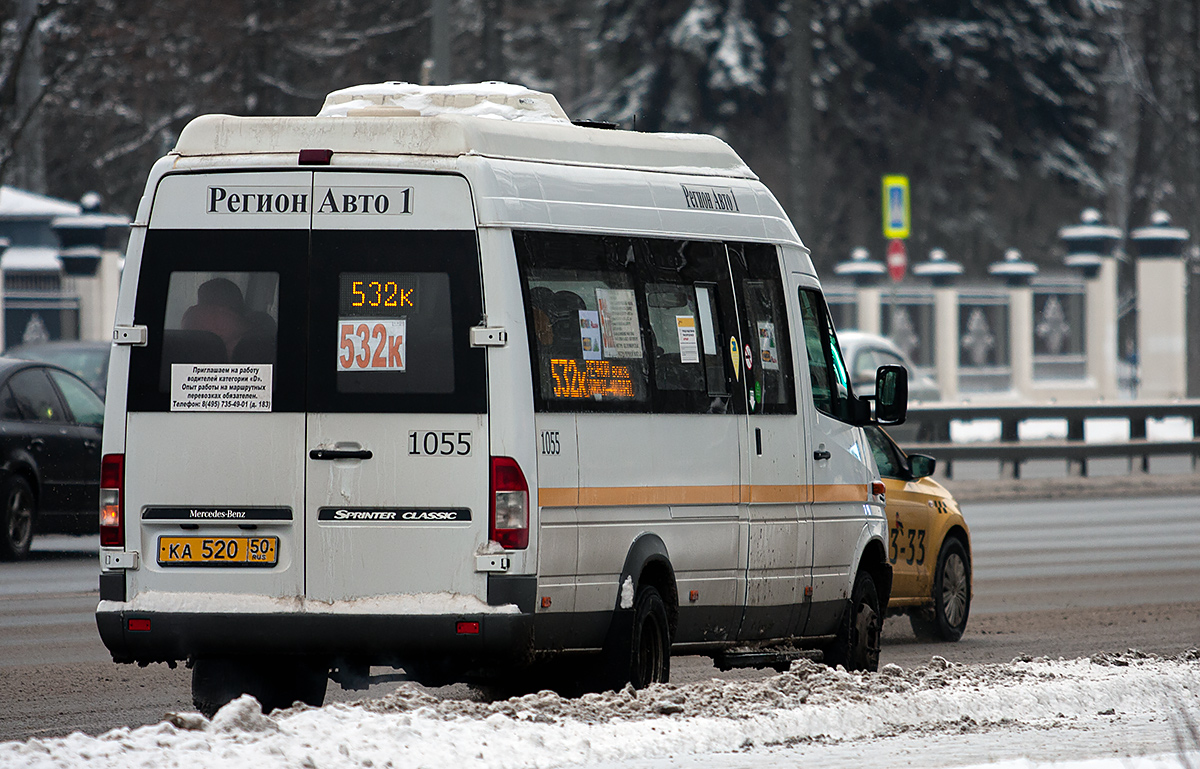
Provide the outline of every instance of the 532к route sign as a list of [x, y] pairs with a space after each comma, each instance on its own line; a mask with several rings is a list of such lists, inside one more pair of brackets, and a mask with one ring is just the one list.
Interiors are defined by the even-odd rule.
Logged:
[[888, 175], [883, 177], [882, 186], [883, 233], [885, 238], [892, 239], [904, 239], [910, 236], [910, 209], [909, 182], [907, 176], [897, 175]]

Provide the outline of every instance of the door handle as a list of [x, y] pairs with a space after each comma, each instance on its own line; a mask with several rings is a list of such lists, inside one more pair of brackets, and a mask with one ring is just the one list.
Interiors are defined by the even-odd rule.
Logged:
[[358, 459], [363, 460], [371, 459], [374, 453], [368, 449], [314, 449], [309, 452], [309, 457], [314, 460]]
[[44, 439], [40, 438], [32, 438], [29, 443], [29, 450], [40, 450], [44, 448], [45, 444]]
[[824, 449], [819, 449], [813, 452], [814, 459], [818, 461], [830, 459], [831, 457], [831, 453]]

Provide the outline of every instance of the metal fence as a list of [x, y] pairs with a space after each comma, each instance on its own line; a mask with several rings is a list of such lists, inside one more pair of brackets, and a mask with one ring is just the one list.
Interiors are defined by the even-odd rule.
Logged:
[[[1148, 472], [1151, 456], [1188, 456], [1194, 471], [1200, 451], [1200, 400], [1181, 400], [1168, 402], [1137, 402], [1096, 404], [974, 405], [957, 406], [915, 405], [909, 409], [908, 421], [917, 426], [916, 440], [905, 444], [906, 451], [936, 456], [947, 478], [952, 478], [955, 460], [999, 460], [1003, 477], [1020, 478], [1022, 464], [1030, 460], [1057, 459], [1067, 460], [1069, 474], [1087, 477], [1089, 460], [1112, 457], [1128, 457], [1131, 472]], [[954, 442], [950, 441], [952, 421], [968, 422], [978, 420], [999, 420], [1000, 436], [998, 441]], [[1086, 442], [1085, 425], [1087, 419], [1121, 418], [1129, 421], [1129, 440]], [[1191, 440], [1147, 440], [1147, 421], [1181, 416], [1192, 421]], [[1068, 430], [1065, 439], [1021, 440], [1019, 426], [1023, 421], [1064, 419]]]

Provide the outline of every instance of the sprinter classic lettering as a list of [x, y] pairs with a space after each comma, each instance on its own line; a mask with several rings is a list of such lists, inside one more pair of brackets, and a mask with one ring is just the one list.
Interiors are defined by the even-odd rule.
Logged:
[[470, 510], [466, 508], [445, 508], [441, 509], [407, 508], [350, 509], [342, 508], [321, 508], [318, 512], [318, 520], [325, 523], [354, 522], [396, 523], [411, 522], [466, 522], [472, 520]]

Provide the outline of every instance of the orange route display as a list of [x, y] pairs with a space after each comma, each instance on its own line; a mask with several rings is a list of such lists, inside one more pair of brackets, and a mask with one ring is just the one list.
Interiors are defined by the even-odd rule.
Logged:
[[401, 317], [417, 311], [417, 275], [410, 273], [341, 273], [339, 283], [339, 313], [341, 317]]
[[552, 381], [552, 395], [557, 398], [589, 398], [600, 397], [633, 399], [635, 394], [631, 370], [628, 365], [615, 364], [606, 360], [550, 359]]

